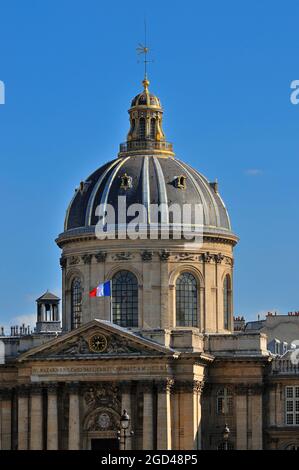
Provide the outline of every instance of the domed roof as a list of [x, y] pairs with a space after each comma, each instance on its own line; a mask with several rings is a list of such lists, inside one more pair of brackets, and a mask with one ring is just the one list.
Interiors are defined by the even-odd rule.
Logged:
[[159, 98], [154, 95], [150, 93], [145, 93], [143, 92], [135, 96], [131, 103], [131, 107], [140, 106], [154, 107], [161, 108], [161, 104]]
[[131, 108], [139, 106], [143, 106], [149, 108], [153, 107], [154, 108], [161, 108], [161, 103], [158, 97], [148, 91], [149, 81], [145, 78], [142, 83], [143, 83], [144, 89], [143, 91], [134, 97], [131, 103]]
[[[187, 164], [175, 158], [172, 144], [166, 141], [162, 126], [163, 109], [158, 98], [148, 91], [149, 82], [146, 75], [142, 83], [144, 90], [133, 99], [130, 111], [130, 127], [126, 143], [120, 145], [120, 151], [117, 158], [105, 164], [88, 177], [77, 189], [67, 211], [64, 230], [58, 240], [94, 233], [100, 217], [96, 210], [99, 206], [105, 209], [114, 208], [115, 218], [112, 223], [108, 222], [116, 233], [120, 233], [132, 220], [136, 221], [139, 213], [128, 216], [127, 211], [134, 204], [141, 204], [145, 222], [141, 224], [145, 230], [176, 230], [184, 223], [184, 232], [187, 227], [203, 226], [203, 235], [223, 236], [236, 241], [236, 238], [232, 232], [228, 213], [218, 191], [218, 184], [209, 182], [205, 177]], [[191, 213], [191, 219], [187, 225], [182, 216], [186, 209], [188, 203]], [[119, 212], [119, 196], [125, 196], [125, 207]], [[202, 220], [198, 221], [197, 205], [202, 206]], [[153, 210], [159, 211], [159, 216], [153, 215]], [[180, 212], [180, 223], [176, 216]]]
[[[141, 156], [127, 156], [110, 161], [101, 167], [88, 177], [85, 182], [81, 182], [68, 208], [65, 221], [65, 229], [69, 234], [83, 230], [88, 231], [94, 228], [98, 221], [96, 214], [96, 207], [100, 204], [111, 204], [116, 210], [118, 202], [118, 196], [126, 196], [126, 206], [137, 203], [143, 204], [149, 216], [149, 204], [165, 204], [166, 217], [171, 225], [172, 219], [172, 213], [168, 210], [170, 205], [177, 204], [181, 207], [185, 204], [201, 204], [203, 208], [203, 216], [204, 234], [208, 233], [221, 235], [232, 234], [229, 217], [224, 204], [218, 192], [217, 183], [210, 183], [204, 176], [184, 162], [171, 157]], [[119, 224], [117, 210], [115, 224]], [[125, 219], [127, 223], [136, 216]]]

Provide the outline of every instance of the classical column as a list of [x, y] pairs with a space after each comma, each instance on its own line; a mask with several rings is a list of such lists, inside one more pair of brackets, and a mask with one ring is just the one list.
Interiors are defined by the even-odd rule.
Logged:
[[1, 444], [1, 450], [11, 450], [11, 424], [12, 426], [11, 417], [11, 410], [12, 404], [11, 399], [12, 399], [10, 390], [2, 390], [1, 393], [2, 400], [1, 403], [1, 426], [0, 430]]
[[284, 386], [280, 383], [278, 383], [276, 389], [276, 422], [277, 426], [283, 426], [284, 424], [284, 405], [283, 407], [284, 401]]
[[179, 395], [179, 448], [182, 450], [186, 450], [201, 449], [201, 404], [200, 399], [202, 387], [202, 382], [190, 380], [190, 381], [177, 382], [175, 385], [176, 390]]
[[277, 384], [272, 382], [268, 383], [268, 392], [267, 407], [268, 423], [270, 427], [275, 426], [276, 426], [277, 412], [276, 392]]
[[256, 384], [251, 387], [250, 391], [251, 395], [252, 407], [252, 450], [262, 450], [263, 446], [262, 422], [263, 421], [262, 398], [262, 384]]
[[42, 395], [42, 391], [41, 387], [37, 386], [31, 388], [30, 393], [30, 450], [43, 450], [43, 412]]
[[142, 450], [153, 450], [154, 448], [153, 436], [154, 430], [153, 425], [154, 427], [153, 416], [154, 411], [153, 408], [153, 385], [151, 381], [146, 382], [142, 382], [143, 394], [143, 441]]
[[160, 280], [161, 284], [161, 292], [160, 298], [161, 308], [161, 328], [169, 328], [173, 321], [170, 322], [169, 313], [169, 284], [168, 263], [166, 262], [161, 262], [160, 266], [161, 268], [161, 276]]
[[157, 450], [171, 450], [172, 443], [171, 442], [171, 417], [170, 394], [171, 388], [173, 384], [173, 379], [167, 379], [161, 381], [157, 383], [158, 400], [157, 409]]
[[57, 398], [57, 387], [53, 384], [48, 386], [47, 395], [48, 399], [47, 420], [47, 450], [58, 450], [58, 421]]
[[[130, 429], [132, 425], [132, 419], [131, 398], [131, 383], [130, 381], [126, 381], [121, 383], [121, 412], [122, 414], [124, 410], [126, 410], [131, 419], [131, 425], [127, 431], [125, 431], [129, 434], [131, 429]], [[128, 438], [126, 441], [126, 450], [128, 450], [132, 449], [132, 438]], [[121, 438], [121, 446], [123, 446], [123, 443]]]
[[152, 306], [153, 300], [152, 279], [152, 275], [153, 265], [152, 261], [148, 262], [144, 261], [143, 264], [143, 308], [139, 319], [139, 323], [142, 328], [147, 328], [150, 322], [152, 314], [153, 304]]
[[18, 450], [28, 450], [28, 389], [24, 388], [20, 388], [18, 391]]
[[241, 384], [237, 388], [236, 393], [237, 391], [236, 402], [236, 450], [246, 450], [247, 448], [247, 399], [248, 387]]
[[216, 319], [217, 315], [216, 308], [216, 294], [217, 290], [216, 285], [216, 271], [215, 264], [210, 253], [204, 253], [203, 256], [204, 267], [205, 289], [205, 300], [204, 309], [205, 315], [204, 320], [204, 332], [216, 332]]
[[69, 426], [68, 449], [71, 450], [80, 450], [80, 420], [79, 397], [79, 385], [75, 383], [70, 385], [69, 390]]

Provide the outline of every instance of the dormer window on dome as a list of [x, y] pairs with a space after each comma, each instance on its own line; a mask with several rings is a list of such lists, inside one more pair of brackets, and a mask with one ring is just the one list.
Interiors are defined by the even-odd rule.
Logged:
[[127, 175], [126, 173], [122, 176], [121, 177], [121, 181], [120, 188], [126, 190], [132, 188], [132, 177]]
[[184, 190], [186, 189], [186, 176], [182, 175], [178, 176], [177, 176], [174, 181], [175, 185], [176, 188]]

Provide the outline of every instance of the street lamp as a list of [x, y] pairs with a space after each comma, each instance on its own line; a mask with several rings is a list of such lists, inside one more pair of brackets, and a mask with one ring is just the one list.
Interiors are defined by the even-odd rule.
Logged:
[[[131, 430], [129, 434], [126, 434], [130, 424], [130, 417], [125, 409], [124, 411], [123, 409], [123, 414], [121, 415], [120, 422], [120, 431], [118, 431], [118, 438], [121, 443], [121, 437], [123, 437], [123, 443], [122, 441], [123, 446], [123, 450], [126, 450], [126, 440], [134, 435], [134, 432], [132, 431]], [[123, 433], [120, 432], [122, 431]]]
[[223, 431], [224, 448], [224, 450], [228, 450], [228, 442], [230, 431], [230, 430], [227, 424], [225, 424]]

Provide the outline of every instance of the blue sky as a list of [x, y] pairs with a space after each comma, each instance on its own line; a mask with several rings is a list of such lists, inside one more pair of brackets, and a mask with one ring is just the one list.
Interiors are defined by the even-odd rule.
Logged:
[[137, 63], [136, 45], [143, 40], [143, 18], [147, 15], [149, 40], [154, 61], [150, 66], [151, 90], [160, 97], [165, 109], [164, 126], [168, 140], [174, 142], [176, 154], [213, 180], [218, 177], [221, 194], [229, 210], [234, 230], [241, 239], [235, 251], [235, 312], [253, 320], [258, 313], [274, 309], [283, 313], [299, 309], [298, 233], [299, 106], [290, 103], [290, 82], [299, 78], [298, 2], [258, 1], [152, 1], [145, 4], [136, 1], [60, 0], [0, 0], [0, 79], [6, 84], [6, 105], [0, 105], [0, 208], [1, 212], [0, 323], [7, 324], [26, 319], [35, 312], [35, 299], [47, 289], [60, 293], [59, 250], [53, 241], [63, 227], [64, 214], [75, 187], [96, 168], [115, 157], [120, 142], [124, 141], [128, 127], [127, 110], [131, 99], [141, 88], [142, 66]]

